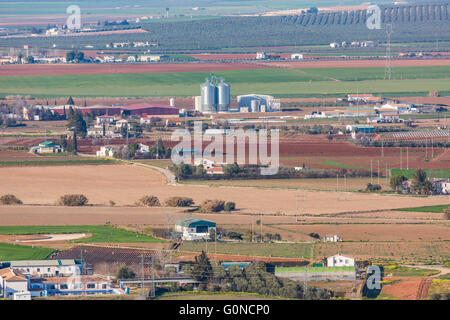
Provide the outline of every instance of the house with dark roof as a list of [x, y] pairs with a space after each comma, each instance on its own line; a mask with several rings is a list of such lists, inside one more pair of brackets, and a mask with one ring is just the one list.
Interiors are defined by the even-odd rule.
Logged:
[[41, 142], [38, 146], [31, 147], [30, 152], [35, 153], [45, 154], [58, 153], [64, 152], [64, 149], [59, 145], [58, 145], [51, 141], [43, 141], [45, 142]]
[[191, 217], [184, 220], [177, 222], [175, 226], [175, 231], [182, 234], [181, 238], [188, 241], [199, 240], [210, 240], [210, 233], [213, 229], [216, 233], [216, 223], [211, 221], [198, 219]]

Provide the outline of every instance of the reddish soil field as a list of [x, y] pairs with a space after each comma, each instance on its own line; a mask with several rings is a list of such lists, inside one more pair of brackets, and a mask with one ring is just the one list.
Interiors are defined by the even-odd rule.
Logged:
[[24, 76], [47, 75], [64, 75], [87, 74], [110, 74], [133, 73], [156, 73], [179, 72], [221, 71], [228, 70], [238, 70], [257, 69], [270, 68], [270, 66], [264, 66], [251, 63], [207, 63], [163, 64], [154, 63], [156, 64], [67, 64], [45, 65], [4, 65], [0, 66], [0, 76]]
[[[112, 65], [100, 64], [75, 64], [43, 65], [8, 65], [0, 66], [0, 76], [51, 75], [90, 74], [107, 74], [130, 73], [149, 73], [182, 72], [214, 71], [235, 70], [242, 70], [272, 68], [350, 68], [373, 67], [385, 67], [385, 60], [349, 60], [347, 61], [311, 61], [297, 62], [293, 61], [283, 62], [263, 62], [233, 63], [201, 63], [167, 64], [116, 64]], [[412, 60], [392, 60], [392, 67], [433, 66], [445, 66], [450, 65], [450, 59], [426, 59], [422, 60], [416, 59]]]
[[5, 151], [0, 151], [0, 161], [20, 161], [31, 160], [35, 160], [39, 157], [29, 152], [23, 152]]
[[[385, 169], [387, 164], [391, 168], [401, 167], [400, 163], [402, 159], [402, 167], [406, 167], [407, 163], [406, 158], [406, 149], [402, 147], [403, 155], [401, 160], [400, 155], [400, 148], [384, 148], [384, 157], [381, 156], [381, 148], [371, 147], [360, 147], [345, 141], [329, 141], [322, 137], [321, 141], [319, 136], [309, 139], [307, 136], [291, 139], [280, 139], [280, 155], [282, 164], [299, 166], [305, 163], [306, 167], [321, 168], [334, 168], [323, 163], [329, 161], [341, 163], [351, 167], [358, 167], [362, 166], [369, 170], [371, 159], [372, 161], [374, 170], [377, 170], [379, 160], [380, 162], [380, 170]], [[446, 150], [439, 147], [434, 149], [434, 157], [432, 161], [426, 162], [424, 161], [426, 154], [425, 148], [409, 148], [409, 159], [408, 164], [410, 168], [448, 169], [450, 166], [448, 162], [444, 161], [446, 156], [442, 158], [437, 157]], [[431, 151], [429, 147], [428, 156], [431, 157]]]
[[394, 283], [390, 285], [383, 286], [382, 293], [392, 296], [399, 299], [406, 300], [416, 300], [419, 288], [422, 278], [395, 277], [387, 277], [383, 280], [402, 280], [402, 281]]

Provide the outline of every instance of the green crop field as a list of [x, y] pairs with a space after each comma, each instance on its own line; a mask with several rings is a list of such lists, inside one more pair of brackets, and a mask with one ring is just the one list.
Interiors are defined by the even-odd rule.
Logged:
[[[428, 177], [439, 178], [446, 178], [446, 179], [450, 178], [450, 169], [425, 169], [425, 173], [426, 172]], [[398, 175], [402, 175], [409, 179], [413, 179], [416, 169], [404, 169], [394, 168], [392, 169], [391, 170], [391, 176]]]
[[361, 166], [352, 166], [342, 163], [340, 163], [332, 161], [326, 161], [325, 160], [324, 165], [341, 168], [352, 169], [365, 169], [365, 167]]
[[355, 272], [355, 267], [306, 267], [308, 268], [300, 267], [278, 267], [275, 269], [275, 273], [302, 273], [306, 272], [313, 273], [321, 273], [340, 272]]
[[417, 212], [424, 212], [439, 213], [443, 213], [446, 209], [450, 208], [450, 204], [448, 205], [441, 205], [431, 206], [415, 207], [409, 208], [393, 209], [393, 211], [398, 211]]
[[39, 260], [46, 259], [49, 255], [55, 251], [55, 250], [47, 248], [27, 246], [5, 243], [0, 243], [0, 261], [17, 260]]
[[57, 234], [80, 233], [89, 233], [93, 236], [83, 239], [73, 240], [73, 242], [82, 243], [102, 243], [139, 242], [163, 242], [163, 241], [144, 234], [139, 233], [126, 230], [121, 228], [117, 228], [105, 225], [92, 225], [90, 226], [0, 226], [0, 234], [7, 235], [44, 234]]
[[391, 275], [394, 277], [428, 277], [439, 273], [439, 271], [431, 269], [426, 269], [412, 268], [400, 266], [392, 266], [390, 267], [386, 267], [384, 270], [384, 275]]
[[[450, 92], [450, 83], [449, 79], [450, 65], [440, 67], [420, 67], [394, 68], [394, 75], [393, 80], [384, 80], [384, 68], [322, 68], [300, 69], [267, 69], [222, 71], [216, 72], [217, 76], [225, 78], [227, 82], [231, 84], [231, 92], [233, 96], [255, 92], [260, 92], [277, 96], [302, 96], [341, 95], [350, 93], [363, 92], [378, 94], [413, 95], [418, 92], [439, 91]], [[39, 97], [70, 96], [191, 96], [198, 95], [200, 91], [200, 85], [209, 74], [208, 72], [179, 72], [176, 73], [116, 74], [70, 75], [40, 76], [10, 76], [0, 77], [0, 95], [19, 94], [27, 94]]]

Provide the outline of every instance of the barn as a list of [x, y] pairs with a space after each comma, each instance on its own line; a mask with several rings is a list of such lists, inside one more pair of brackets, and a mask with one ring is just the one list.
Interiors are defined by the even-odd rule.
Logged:
[[212, 230], [216, 231], [216, 223], [211, 221], [203, 220], [195, 218], [188, 218], [184, 220], [177, 222], [175, 226], [175, 231], [182, 233], [182, 240], [206, 240], [210, 239], [210, 231]]
[[141, 115], [145, 114], [151, 116], [151, 115], [158, 116], [171, 115], [171, 116], [175, 115], [179, 116], [179, 110], [175, 107], [167, 105], [147, 103], [139, 103], [135, 104], [127, 105], [121, 107], [122, 112], [129, 115]]

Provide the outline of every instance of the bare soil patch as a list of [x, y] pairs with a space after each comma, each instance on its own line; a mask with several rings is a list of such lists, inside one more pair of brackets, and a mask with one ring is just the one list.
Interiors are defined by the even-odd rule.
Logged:
[[172, 196], [192, 197], [197, 204], [209, 199], [218, 199], [235, 202], [241, 213], [274, 213], [292, 215], [297, 213], [296, 200], [298, 192], [304, 198], [302, 207], [305, 213], [312, 214], [331, 213], [388, 209], [441, 204], [448, 204], [448, 199], [444, 196], [438, 196], [425, 198], [413, 197], [404, 197], [393, 195], [365, 194], [333, 192], [284, 190], [269, 190], [253, 188], [170, 185], [165, 184], [165, 177], [155, 170], [132, 165], [104, 165], [90, 166], [81, 165], [77, 166], [21, 167], [0, 168], [0, 174], [2, 181], [0, 188], [0, 194], [14, 194], [26, 204], [52, 205], [63, 194], [83, 194], [87, 196], [90, 204], [109, 204], [109, 200], [114, 200], [117, 205], [131, 205], [143, 195], [151, 193], [163, 201]]

